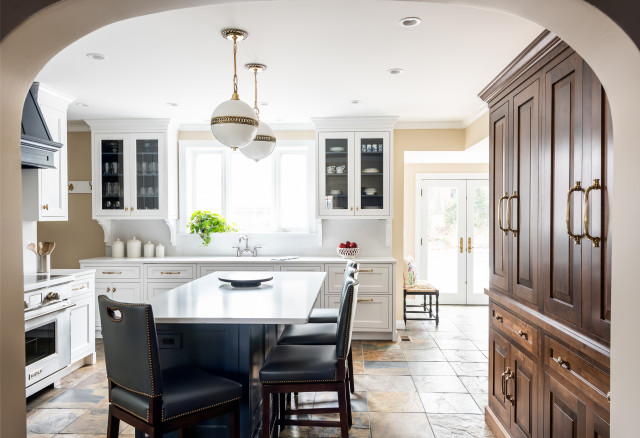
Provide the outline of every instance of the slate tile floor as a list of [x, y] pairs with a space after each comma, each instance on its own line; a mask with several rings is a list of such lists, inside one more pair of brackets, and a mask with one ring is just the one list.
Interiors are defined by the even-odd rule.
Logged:
[[[354, 425], [350, 431], [350, 437], [387, 438], [406, 438], [493, 437], [484, 420], [484, 408], [487, 403], [488, 373], [488, 328], [487, 307], [440, 306], [440, 325], [436, 327], [434, 321], [409, 321], [407, 330], [399, 329], [399, 335], [409, 335], [412, 341], [355, 341], [353, 347], [356, 394], [351, 397]], [[29, 438], [97, 438], [106, 436], [107, 409], [108, 405], [105, 366], [102, 345], [98, 342], [98, 362], [94, 365], [81, 368], [63, 379], [61, 387], [44, 390], [27, 400], [27, 425]], [[280, 437], [340, 437], [339, 430], [313, 427], [288, 427], [280, 433]], [[337, 405], [336, 397], [330, 393], [299, 394], [292, 402], [301, 407], [328, 407]], [[129, 425], [121, 424], [121, 437], [133, 438], [135, 433]], [[326, 419], [335, 417], [315, 415], [314, 419]]]

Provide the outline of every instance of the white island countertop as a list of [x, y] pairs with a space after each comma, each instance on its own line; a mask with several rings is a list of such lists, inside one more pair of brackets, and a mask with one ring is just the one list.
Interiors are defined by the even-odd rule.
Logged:
[[[254, 257], [246, 256], [242, 257], [230, 256], [170, 256], [159, 258], [152, 257], [146, 258], [123, 258], [101, 257], [79, 260], [82, 265], [99, 265], [110, 264], [112, 265], [134, 263], [163, 263], [167, 264], [176, 263], [194, 263], [247, 264], [292, 264], [331, 263], [346, 263], [347, 260], [337, 256], [300, 257], [290, 258], [292, 256], [266, 256]], [[354, 259], [360, 263], [397, 263], [393, 257], [387, 257], [357, 257]]]
[[221, 282], [218, 277], [221, 273], [217, 272], [205, 276], [154, 297], [150, 301], [156, 323], [198, 323], [221, 324], [306, 324], [327, 273], [321, 272], [268, 272], [274, 279], [253, 288], [234, 288], [228, 283]]

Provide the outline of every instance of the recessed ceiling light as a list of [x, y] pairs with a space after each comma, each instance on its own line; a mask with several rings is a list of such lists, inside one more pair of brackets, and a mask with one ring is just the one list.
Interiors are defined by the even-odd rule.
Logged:
[[172, 102], [167, 102], [166, 105], [169, 106], [174, 107], [178, 107], [179, 105], [178, 103]]
[[351, 103], [354, 104], [360, 104], [361, 102], [361, 100], [353, 99], [355, 100], [351, 100]]
[[403, 73], [404, 71], [403, 69], [399, 68], [393, 68], [388, 70], [388, 73], [392, 75], [398, 75]]
[[89, 107], [89, 105], [85, 103], [81, 102], [76, 102], [75, 105], [79, 107]]
[[89, 58], [93, 60], [99, 60], [99, 61], [107, 59], [106, 58], [106, 56], [102, 54], [91, 52], [93, 53], [88, 53], [85, 55]]
[[399, 22], [400, 25], [404, 27], [413, 27], [418, 25], [421, 23], [421, 19], [417, 17], [404, 17], [406, 18], [402, 18]]

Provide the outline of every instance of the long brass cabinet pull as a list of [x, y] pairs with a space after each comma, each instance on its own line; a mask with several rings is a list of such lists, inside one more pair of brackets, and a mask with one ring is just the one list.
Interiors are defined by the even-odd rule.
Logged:
[[514, 405], [515, 401], [515, 397], [514, 396], [509, 394], [508, 391], [508, 382], [509, 380], [514, 378], [515, 374], [509, 369], [508, 368], [508, 372], [505, 378], [505, 397], [508, 402], [512, 405]]
[[594, 247], [599, 247], [601, 238], [599, 237], [591, 236], [589, 232], [589, 215], [588, 217], [589, 193], [593, 190], [601, 190], [602, 187], [600, 183], [599, 179], [594, 179], [594, 183], [586, 189], [585, 194], [585, 199], [583, 207], [583, 214], [584, 234], [587, 239], [591, 241]]
[[509, 199], [509, 195], [506, 191], [503, 196], [499, 199], [498, 204], [498, 210], [497, 214], [498, 218], [498, 224], [501, 231], [506, 235], [508, 234], [509, 230], [505, 228], [503, 228], [502, 223], [502, 201], [507, 200]]
[[176, 275], [180, 274], [180, 271], [161, 271], [161, 274], [166, 275]]
[[574, 240], [575, 244], [580, 244], [581, 242], [582, 235], [576, 235], [572, 233], [571, 228], [570, 218], [571, 204], [571, 197], [572, 193], [577, 191], [584, 192], [584, 190], [581, 186], [580, 181], [576, 181], [575, 185], [569, 190], [567, 195], [566, 212], [566, 222], [567, 232], [570, 237]]
[[372, 298], [370, 299], [358, 299], [357, 302], [372, 302], [375, 300]]
[[511, 231], [513, 236], [517, 236], [517, 229], [513, 229], [511, 225], [511, 201], [514, 199], [518, 200], [518, 196], [517, 191], [514, 191], [512, 195], [507, 199], [507, 227], [508, 231]]
[[472, 238], [470, 237], [468, 237], [468, 241], [467, 248], [468, 253], [471, 254], [472, 252]]
[[462, 253], [464, 252], [463, 245], [464, 247], [464, 242], [463, 237], [460, 237], [459, 242], [459, 249], [460, 253]]
[[109, 275], [120, 275], [123, 273], [120, 271], [103, 271], [102, 274]]
[[506, 388], [506, 383], [505, 376], [510, 373], [510, 369], [508, 366], [505, 371], [501, 374], [501, 391], [503, 396], [507, 395], [506, 394], [506, 391], [505, 386]]
[[553, 357], [552, 358], [556, 363], [567, 370], [570, 370], [570, 363], [564, 360], [559, 356], [557, 358]]

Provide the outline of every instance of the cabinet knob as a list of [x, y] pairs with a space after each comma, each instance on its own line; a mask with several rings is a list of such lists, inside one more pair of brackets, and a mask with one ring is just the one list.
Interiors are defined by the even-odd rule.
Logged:
[[611, 394], [609, 391], [606, 396], [607, 399], [610, 403], [611, 398]]
[[355, 207], [356, 211], [359, 211], [359, 206], [357, 206]]
[[353, 206], [350, 206], [350, 211], [353, 211]]
[[519, 330], [518, 333], [519, 336], [527, 340], [528, 340], [528, 336], [526, 332], [524, 332], [521, 330]]
[[559, 365], [567, 370], [570, 370], [570, 363], [564, 360], [559, 356], [557, 358], [553, 357], [552, 359]]
[[49, 206], [48, 204], [44, 204], [42, 208], [45, 210], [49, 210]]
[[125, 207], [125, 211], [128, 211], [129, 209], [129, 207]]
[[133, 206], [129, 208], [131, 209], [129, 210], [134, 211], [134, 207]]
[[116, 292], [116, 288], [114, 287], [112, 291], [115, 293]]
[[500, 322], [503, 322], [503, 317], [499, 315], [495, 315], [495, 319]]
[[109, 292], [111, 291], [110, 287], [107, 287], [106, 291]]

